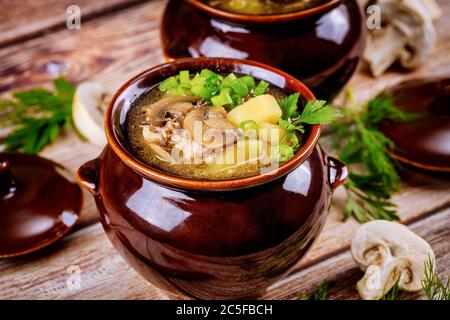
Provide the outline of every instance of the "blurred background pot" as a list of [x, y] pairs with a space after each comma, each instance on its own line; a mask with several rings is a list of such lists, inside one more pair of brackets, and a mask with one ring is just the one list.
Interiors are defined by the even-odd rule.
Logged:
[[186, 57], [224, 57], [249, 59], [265, 63], [285, 71], [304, 82], [318, 98], [330, 100], [342, 89], [354, 72], [363, 53], [365, 42], [365, 27], [363, 14], [355, 0], [331, 0], [310, 9], [290, 13], [270, 15], [250, 15], [230, 13], [213, 8], [200, 1], [194, 0], [170, 0], [164, 14], [161, 29], [161, 34], [164, 54], [168, 60]]

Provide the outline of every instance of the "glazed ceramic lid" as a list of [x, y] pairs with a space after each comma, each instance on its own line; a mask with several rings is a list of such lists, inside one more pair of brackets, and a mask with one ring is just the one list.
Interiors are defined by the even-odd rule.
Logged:
[[32, 252], [48, 245], [60, 238], [72, 228], [79, 217], [82, 204], [82, 193], [77, 184], [72, 180], [71, 173], [59, 165], [51, 161], [32, 154], [10, 153], [0, 153], [0, 258], [16, 256]]
[[380, 128], [395, 144], [397, 148], [391, 151], [393, 157], [405, 163], [427, 170], [450, 172], [450, 78], [445, 78], [416, 80], [402, 83], [386, 92], [395, 99], [394, 100], [397, 106], [404, 111], [423, 114], [424, 116], [418, 120], [407, 122], [396, 122], [388, 121], [381, 124]]

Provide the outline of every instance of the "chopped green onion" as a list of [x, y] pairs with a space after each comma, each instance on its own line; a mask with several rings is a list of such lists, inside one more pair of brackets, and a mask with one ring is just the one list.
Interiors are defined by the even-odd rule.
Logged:
[[216, 96], [211, 97], [211, 101], [214, 106], [222, 106], [233, 103], [233, 99], [231, 98], [230, 91], [232, 91], [228, 88], [223, 88], [220, 92], [220, 94]]
[[248, 95], [249, 91], [248, 87], [246, 85], [243, 81], [239, 79], [236, 79], [230, 83], [230, 87], [234, 90], [235, 93], [242, 97]]
[[205, 83], [205, 78], [204, 78], [197, 73], [191, 81], [191, 85], [204, 85]]
[[278, 161], [280, 162], [284, 162], [290, 160], [294, 155], [294, 149], [291, 147], [285, 144], [280, 144], [274, 147], [274, 152], [278, 157]]
[[[256, 135], [256, 131], [258, 127], [256, 122], [252, 120], [245, 120], [247, 121], [243, 121], [239, 124], [239, 128], [240, 130], [245, 136], [252, 137]], [[251, 130], [252, 135], [247, 135], [246, 133]]]
[[217, 77], [217, 78], [222, 80], [224, 78], [222, 77], [218, 74], [208, 69], [204, 69], [200, 72], [200, 76], [205, 77], [203, 78]]
[[180, 83], [183, 84], [189, 84], [190, 82], [190, 78], [189, 71], [187, 70], [182, 70], [184, 71], [180, 71], [179, 75]]
[[234, 73], [230, 73], [229, 75], [225, 77], [222, 83], [222, 85], [226, 85], [226, 86], [231, 84], [231, 83], [237, 79], [236, 75]]
[[263, 80], [261, 80], [258, 85], [255, 89], [253, 93], [253, 97], [254, 95], [255, 97], [261, 95], [265, 93], [269, 85], [268, 83]]
[[178, 85], [178, 81], [175, 76], [173, 76], [164, 80], [159, 86], [159, 90], [165, 92], [177, 86]]
[[210, 88], [200, 85], [193, 85], [191, 88], [192, 93], [195, 95], [207, 100], [208, 98], [209, 100], [212, 96], [213, 90]]
[[255, 88], [255, 81], [253, 77], [249, 75], [245, 76], [243, 76], [239, 78], [242, 82], [244, 82], [248, 89], [252, 89]]

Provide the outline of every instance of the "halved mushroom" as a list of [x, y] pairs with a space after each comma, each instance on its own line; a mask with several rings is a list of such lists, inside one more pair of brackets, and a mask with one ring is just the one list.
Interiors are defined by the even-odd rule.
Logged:
[[175, 97], [169, 97], [162, 99], [148, 107], [145, 112], [146, 114], [146, 120], [142, 125], [144, 139], [150, 143], [159, 144], [157, 145], [164, 146], [170, 140], [170, 136], [177, 130], [181, 128], [181, 123], [186, 113], [187, 113], [194, 108], [193, 102], [197, 101], [199, 97], [183, 96], [177, 96]]
[[199, 107], [189, 112], [184, 119], [183, 124], [183, 128], [189, 132], [193, 140], [211, 149], [215, 149], [223, 147], [225, 145], [233, 144], [240, 135], [240, 131], [235, 128], [227, 119], [223, 112], [217, 109], [206, 107]]
[[359, 228], [352, 241], [351, 248], [352, 257], [365, 273], [364, 277], [357, 283], [357, 289], [362, 299], [367, 300], [377, 300], [382, 298], [397, 282], [400, 289], [405, 291], [412, 292], [421, 290], [421, 283], [424, 277], [424, 269], [427, 259], [436, 260], [432, 249], [428, 243], [405, 226], [399, 223], [380, 220], [376, 220], [365, 224]]
[[78, 86], [73, 99], [72, 112], [74, 123], [78, 131], [93, 144], [99, 147], [106, 145], [106, 138], [104, 132], [104, 115], [105, 113], [109, 95], [101, 84], [92, 82], [84, 82]]
[[383, 27], [379, 29], [372, 30], [369, 35], [366, 49], [364, 54], [364, 58], [368, 63], [372, 73], [376, 77], [382, 75], [397, 59], [403, 67], [410, 69], [418, 67], [425, 63], [429, 59], [435, 48], [437, 40], [436, 33], [432, 21], [437, 18], [440, 14], [435, 0], [375, 0], [368, 3], [379, 6], [381, 15], [381, 20]]
[[176, 119], [181, 122], [184, 115], [188, 112], [193, 109], [194, 105], [192, 103], [200, 99], [198, 97], [188, 96], [174, 96], [161, 99], [147, 108], [146, 113], [146, 123], [158, 127], [162, 127], [168, 117]]

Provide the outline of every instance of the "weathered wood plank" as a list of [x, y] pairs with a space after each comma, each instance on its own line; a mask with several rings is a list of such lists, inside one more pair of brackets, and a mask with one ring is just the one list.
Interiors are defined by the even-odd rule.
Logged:
[[[76, 83], [87, 79], [101, 82], [113, 91], [128, 78], [143, 69], [162, 62], [158, 30], [160, 17], [166, 1], [154, 1], [84, 23], [81, 31], [63, 30], [5, 48], [0, 51], [0, 93], [6, 94], [11, 90], [49, 84], [58, 73], [62, 73]], [[78, 230], [51, 247], [27, 257], [0, 261], [0, 297], [5, 298], [146, 298], [159, 298], [160, 294], [125, 265], [111, 247], [98, 224], [87, 228], [80, 229], [96, 221], [96, 213], [91, 197], [87, 196], [88, 201]], [[361, 275], [354, 268], [346, 250], [358, 225], [355, 221], [340, 222], [343, 203], [343, 190], [338, 190], [333, 207], [323, 232], [318, 241], [293, 274], [282, 283], [293, 281], [286, 294], [269, 293], [268, 297], [292, 298], [299, 292], [308, 291], [321, 282], [324, 272], [314, 268], [318, 265], [330, 268], [336, 259], [341, 264], [335, 273], [329, 275], [341, 279], [352, 278], [341, 283], [352, 283]], [[450, 196], [450, 182], [447, 177], [429, 175], [411, 170], [405, 170], [403, 188], [394, 198], [403, 221], [408, 222], [438, 224], [449, 220], [448, 216], [436, 212], [449, 206]], [[450, 73], [450, 57], [447, 53], [450, 49], [450, 20], [443, 18], [437, 24], [440, 37], [439, 48], [430, 63], [413, 73], [393, 71], [379, 79], [374, 79], [361, 71], [351, 80], [358, 98], [365, 99], [387, 86], [404, 79], [425, 75]], [[80, 164], [96, 156], [101, 150], [80, 141], [72, 134], [68, 134], [53, 145], [44, 150], [43, 155], [59, 162], [75, 171]], [[65, 268], [72, 264], [80, 265], [83, 276], [82, 289], [69, 291], [65, 285], [68, 275]], [[450, 11], [450, 0], [441, 0], [445, 17]], [[448, 253], [449, 238], [447, 233], [436, 246], [445, 246]], [[449, 258], [441, 259], [438, 264], [445, 266], [442, 270], [449, 270]], [[341, 297], [355, 297], [353, 292], [341, 294]], [[308, 272], [303, 276], [295, 277], [299, 272]]]
[[[46, 33], [57, 28], [65, 28], [68, 15], [66, 11], [69, 6], [75, 3], [70, 0], [42, 0], [38, 1], [28, 0], [17, 1], [11, 0], [0, 0], [0, 19], [1, 23], [0, 36], [0, 47]], [[83, 0], [79, 0], [75, 4], [79, 6], [81, 11], [81, 22], [115, 10], [129, 6], [142, 1], [143, 0], [99, 0], [95, 1]]]
[[151, 1], [98, 19], [90, 20], [83, 24], [81, 30], [69, 30], [65, 29], [15, 45], [7, 47], [0, 51], [0, 93], [27, 87], [47, 85], [59, 74], [64, 74], [67, 78], [76, 83], [87, 79], [101, 82], [113, 91], [120, 85], [136, 73], [163, 61], [160, 45], [159, 24], [165, 1]]

